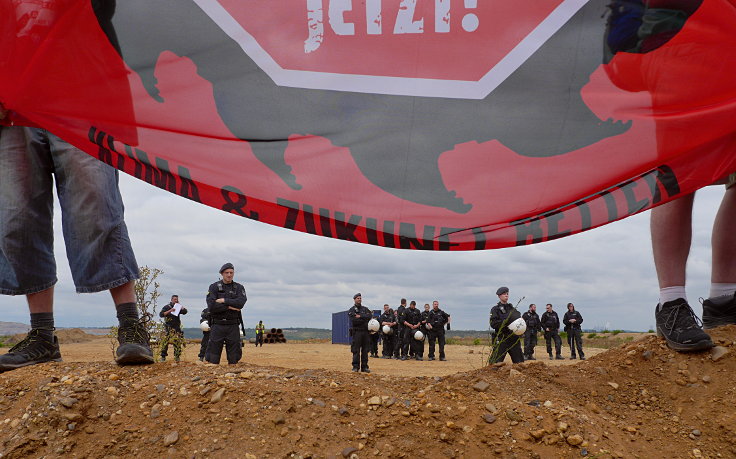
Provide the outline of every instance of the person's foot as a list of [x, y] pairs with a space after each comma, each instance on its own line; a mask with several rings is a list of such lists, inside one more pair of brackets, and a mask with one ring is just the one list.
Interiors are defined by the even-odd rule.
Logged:
[[565, 360], [565, 358], [560, 355], [557, 355], [555, 358], [555, 360]]
[[657, 335], [665, 338], [667, 344], [671, 349], [682, 352], [689, 352], [709, 349], [713, 347], [713, 343], [709, 335], [702, 330], [702, 322], [697, 318], [689, 304], [684, 299], [681, 298], [659, 305], [655, 309], [655, 316]]
[[25, 338], [14, 346], [5, 354], [0, 357], [0, 373], [26, 366], [52, 361], [62, 361], [57, 337], [53, 333], [50, 341], [47, 334], [37, 329], [30, 330]]
[[166, 360], [166, 356], [161, 356], [160, 360], [161, 362], [165, 362]]
[[572, 355], [570, 358], [571, 360], [575, 360], [576, 359], [576, 355]]
[[416, 355], [415, 360], [419, 361], [423, 361], [423, 358], [419, 356], [417, 356]]
[[532, 356], [530, 356], [525, 359], [527, 360], [536, 360], [536, 358]]
[[553, 354], [549, 354], [549, 358], [550, 360], [554, 360], [553, 356], [551, 355]]
[[580, 360], [585, 360], [587, 359], [583, 356], [580, 356]]
[[447, 359], [446, 358], [442, 358], [442, 357], [438, 360], [443, 361], [447, 361]]
[[204, 361], [204, 357], [199, 357], [199, 361]]
[[358, 372], [359, 370], [359, 369], [354, 367], [353, 369], [352, 367], [352, 372]]
[[400, 360], [404, 361], [408, 359], [407, 358], [406, 356], [402, 356], [401, 355]]
[[428, 361], [434, 361], [435, 359], [434, 357], [430, 357], [429, 356]]
[[723, 325], [736, 324], [736, 293], [732, 295], [724, 295], [707, 299], [702, 302], [703, 310], [702, 322], [704, 329], [711, 329]]
[[[154, 357], [149, 343], [150, 339], [149, 335], [142, 321], [139, 320], [135, 321], [127, 321], [119, 326], [118, 331], [118, 338], [119, 346], [116, 350], [115, 355], [115, 360], [118, 365], [126, 365], [149, 364], [154, 363]], [[164, 356], [161, 361], [165, 360]]]
[[366, 373], [370, 373], [371, 371], [371, 370], [367, 368], [364, 368], [359, 371]]

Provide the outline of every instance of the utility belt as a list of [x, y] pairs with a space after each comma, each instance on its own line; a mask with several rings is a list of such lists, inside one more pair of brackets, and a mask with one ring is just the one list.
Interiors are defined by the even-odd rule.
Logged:
[[212, 320], [212, 324], [210, 325], [239, 325], [239, 322], [240, 323], [238, 319], [225, 319], [213, 318]]

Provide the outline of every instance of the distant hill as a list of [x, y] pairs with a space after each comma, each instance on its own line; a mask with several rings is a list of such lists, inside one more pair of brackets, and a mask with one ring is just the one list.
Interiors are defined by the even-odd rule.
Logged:
[[21, 323], [11, 322], [6, 322], [0, 321], [0, 336], [9, 336], [17, 334], [26, 333], [30, 329], [30, 325], [25, 324]]

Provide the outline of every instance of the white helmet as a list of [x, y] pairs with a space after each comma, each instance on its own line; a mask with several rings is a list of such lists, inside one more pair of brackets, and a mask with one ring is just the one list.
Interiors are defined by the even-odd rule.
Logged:
[[422, 341], [424, 338], [424, 334], [419, 330], [417, 330], [414, 335], [414, 339], [418, 341]]
[[240, 329], [239, 332], [241, 338], [245, 336], [242, 329]]
[[523, 335], [525, 332], [527, 327], [525, 322], [523, 318], [519, 318], [515, 320], [507, 327], [516, 335]]
[[203, 332], [209, 332], [210, 330], [210, 326], [208, 322], [206, 320], [200, 323], [200, 327]]
[[380, 325], [378, 321], [374, 318], [368, 322], [368, 330], [372, 333], [376, 333], [380, 329]]
[[384, 325], [382, 328], [383, 333], [387, 335], [391, 335], [393, 333], [393, 329], [388, 325]]

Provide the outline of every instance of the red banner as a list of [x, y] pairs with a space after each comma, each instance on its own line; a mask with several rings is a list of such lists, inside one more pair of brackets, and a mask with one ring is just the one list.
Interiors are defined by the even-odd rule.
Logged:
[[191, 200], [258, 221], [323, 236], [395, 248], [431, 250], [479, 250], [540, 242], [566, 236], [609, 223], [694, 191], [736, 171], [736, 84], [736, 6], [732, 0], [533, 0], [510, 2], [503, 0], [156, 0], [19, 0], [0, 3], [0, 102], [11, 111], [9, 122], [42, 126], [119, 170]]

